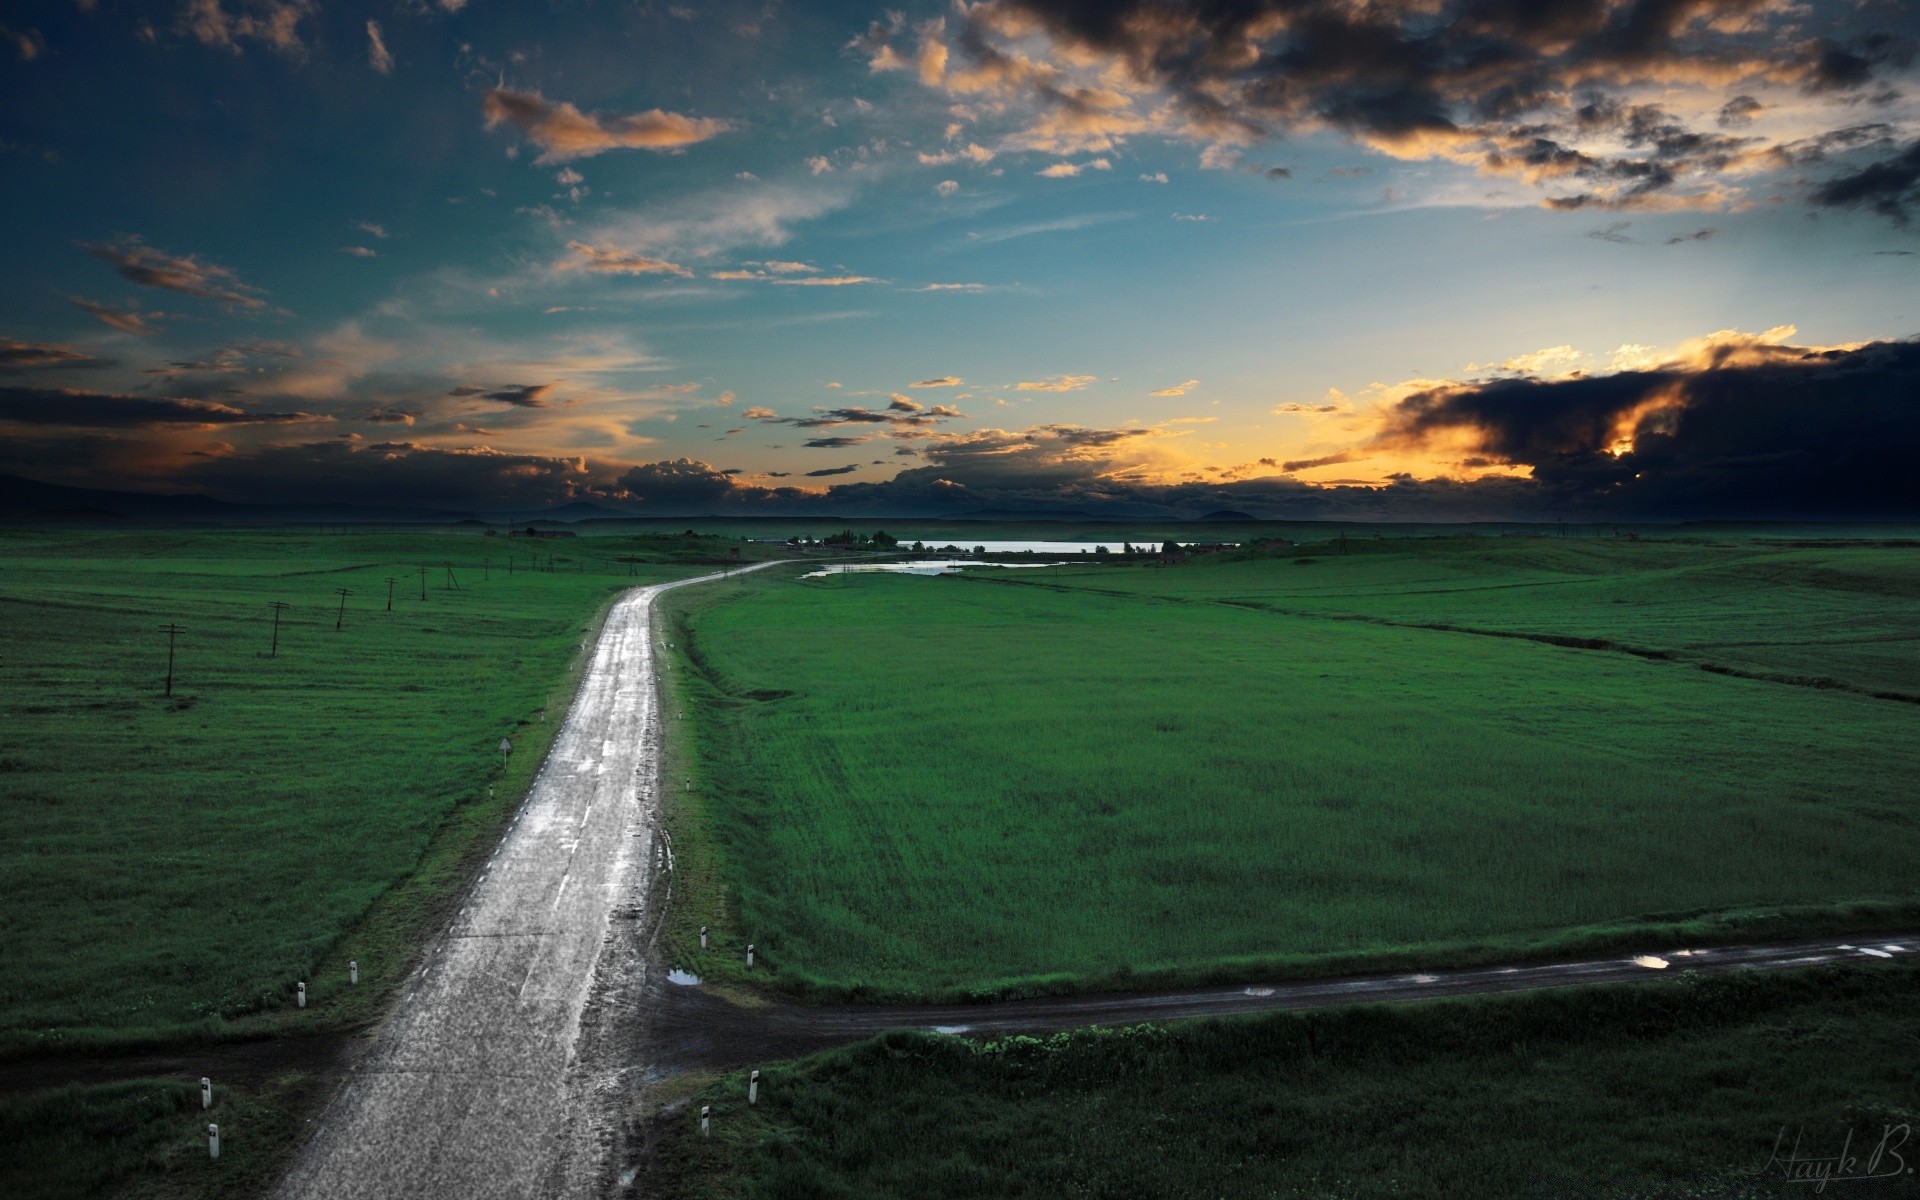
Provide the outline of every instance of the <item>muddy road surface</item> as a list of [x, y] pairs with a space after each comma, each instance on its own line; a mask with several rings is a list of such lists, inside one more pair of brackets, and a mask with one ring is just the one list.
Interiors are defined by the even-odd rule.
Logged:
[[638, 1057], [631, 1027], [646, 977], [641, 931], [650, 923], [644, 907], [664, 847], [656, 836], [660, 717], [650, 627], [652, 603], [662, 590], [723, 578], [713, 575], [633, 590], [612, 608], [566, 721], [522, 808], [458, 914], [406, 986], [410, 989], [350, 1074], [274, 1193], [283, 1200], [344, 1200], [411, 1197], [528, 1198], [591, 1195], [602, 1178], [617, 1131], [620, 1099]]

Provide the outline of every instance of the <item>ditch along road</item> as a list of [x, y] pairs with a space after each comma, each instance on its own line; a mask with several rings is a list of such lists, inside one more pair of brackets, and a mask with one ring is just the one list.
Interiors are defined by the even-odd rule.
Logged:
[[353, 1066], [273, 1194], [285, 1200], [346, 1200], [424, 1197], [514, 1198], [587, 1195], [598, 1191], [619, 1132], [620, 1104], [640, 1058], [631, 1017], [642, 1001], [646, 974], [647, 896], [671, 849], [657, 835], [661, 726], [650, 623], [653, 602], [664, 590], [727, 578], [714, 574], [629, 591], [611, 609], [562, 729], [518, 814], [457, 914], [407, 984], [409, 990]]

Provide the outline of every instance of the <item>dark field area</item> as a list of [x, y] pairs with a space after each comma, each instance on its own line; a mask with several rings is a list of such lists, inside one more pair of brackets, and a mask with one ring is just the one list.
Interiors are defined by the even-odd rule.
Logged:
[[[1497, 999], [1349, 1009], [972, 1043], [957, 1038], [903, 1033], [763, 1071], [760, 1106], [746, 1106], [744, 1074], [717, 1079], [661, 1120], [655, 1185], [674, 1200], [857, 1200], [995, 1197], [1202, 1198], [1759, 1197], [1812, 1196], [1812, 1182], [1785, 1182], [1769, 1160], [1781, 1131], [1808, 1156], [1834, 1156], [1851, 1130], [1855, 1171], [1883, 1177], [1832, 1183], [1824, 1195], [1915, 1196], [1920, 1150], [1906, 1133], [1920, 1120], [1920, 1039], [1910, 1012], [1920, 972], [1891, 965], [1762, 976], [1731, 976]], [[697, 1136], [700, 1105], [712, 1106], [714, 1137]], [[1893, 1151], [1868, 1165], [1883, 1138]]]
[[[624, 585], [694, 572], [673, 560], [725, 552], [668, 539], [541, 543], [539, 572], [525, 543], [452, 532], [0, 534], [0, 620], [9, 632], [0, 677], [7, 733], [0, 763], [8, 820], [1, 834], [0, 1043], [18, 1051], [49, 1045], [219, 1034], [241, 1018], [292, 1017], [295, 981], [309, 981], [309, 1004], [296, 1029], [363, 1016], [406, 962], [470, 849], [487, 843], [528, 782], [572, 695], [568, 672], [601, 609]], [[167, 622], [180, 624], [174, 694], [163, 698]], [[287, 602], [273, 659], [270, 601]], [[347, 988], [347, 959], [360, 961], [362, 986]], [[340, 632], [336, 588], [351, 589]], [[503, 770], [502, 737], [517, 746]]]
[[[847, 576], [677, 597], [703, 787], [685, 832], [699, 888], [682, 892], [675, 952], [704, 974], [736, 974], [739, 945], [752, 940], [777, 982], [829, 992], [909, 997], [1173, 981], [1400, 961], [1425, 964], [1628, 941], [1653, 930], [1706, 939], [1875, 922], [1920, 900], [1917, 706], [1884, 697], [1920, 677], [1920, 550], [1906, 546], [1465, 538], [1387, 541], [1196, 558], [1176, 566], [1105, 565], [934, 578]], [[724, 934], [703, 958], [685, 931], [700, 922]]]

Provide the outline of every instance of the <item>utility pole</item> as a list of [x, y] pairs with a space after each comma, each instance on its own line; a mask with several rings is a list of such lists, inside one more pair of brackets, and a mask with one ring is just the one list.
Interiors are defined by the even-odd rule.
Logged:
[[420, 598], [423, 602], [426, 598], [426, 569], [424, 565], [419, 566], [420, 588]]
[[336, 620], [336, 632], [341, 631], [343, 623], [345, 602], [352, 593], [350, 589], [337, 587], [336, 592], [340, 597], [340, 604]]
[[172, 693], [176, 635], [186, 631], [181, 627], [171, 623], [159, 627], [169, 636], [168, 651], [168, 656], [164, 695], [170, 699]]
[[483, 582], [490, 581], [490, 559], [483, 559]]
[[272, 638], [269, 657], [273, 658], [277, 656], [277, 635], [281, 612], [290, 605], [284, 602], [275, 601], [270, 603], [273, 613], [273, 625]]
[[446, 590], [458, 590], [459, 586], [455, 577], [450, 563], [444, 563], [444, 567], [446, 574]]
[[391, 613], [393, 605], [394, 588], [397, 581], [394, 577], [387, 577], [385, 581], [388, 587], [386, 610]]

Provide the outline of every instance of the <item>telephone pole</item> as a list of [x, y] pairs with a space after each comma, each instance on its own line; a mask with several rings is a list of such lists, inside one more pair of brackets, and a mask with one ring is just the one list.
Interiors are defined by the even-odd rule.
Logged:
[[459, 586], [454, 575], [453, 569], [450, 563], [444, 563], [444, 567], [446, 574], [446, 590], [459, 590]]
[[164, 688], [164, 695], [170, 699], [172, 693], [176, 635], [186, 631], [181, 627], [171, 623], [158, 627], [169, 635], [167, 669]]
[[275, 601], [270, 603], [273, 613], [273, 626], [269, 658], [277, 657], [277, 635], [281, 612], [290, 605], [284, 602]]
[[386, 611], [391, 612], [393, 605], [394, 588], [397, 581], [394, 577], [388, 577], [385, 581], [388, 587], [388, 591], [386, 607]]
[[483, 559], [483, 582], [490, 581], [490, 559]]
[[423, 602], [426, 598], [426, 569], [424, 565], [419, 566], [420, 592], [420, 598]]
[[336, 632], [341, 631], [344, 617], [344, 610], [347, 598], [352, 594], [351, 590], [346, 588], [336, 588], [336, 592], [340, 597], [340, 604], [336, 620]]

